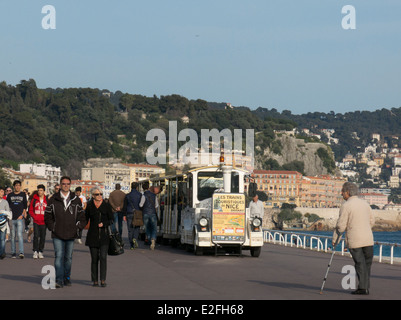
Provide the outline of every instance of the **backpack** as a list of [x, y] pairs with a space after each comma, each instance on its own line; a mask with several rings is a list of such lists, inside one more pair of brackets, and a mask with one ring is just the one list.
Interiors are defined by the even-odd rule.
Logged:
[[0, 228], [1, 228], [6, 225], [8, 218], [7, 220], [7, 215], [3, 214], [0, 214]]

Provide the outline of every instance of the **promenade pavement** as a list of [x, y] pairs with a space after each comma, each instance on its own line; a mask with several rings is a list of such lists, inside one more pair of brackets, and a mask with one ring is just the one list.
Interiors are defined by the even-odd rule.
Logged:
[[108, 256], [107, 288], [93, 287], [90, 278], [90, 256], [88, 248], [82, 244], [75, 244], [72, 271], [72, 286], [59, 289], [42, 289], [42, 280], [46, 275], [41, 268], [54, 263], [53, 245], [48, 232], [43, 259], [32, 259], [32, 243], [25, 243], [25, 259], [10, 259], [10, 242], [7, 243], [7, 257], [0, 261], [0, 300], [32, 300], [41, 299], [64, 300], [146, 300], [165, 301], [186, 300], [219, 301], [234, 300], [360, 300], [401, 300], [401, 266], [375, 263], [372, 267], [371, 286], [371, 294], [367, 296], [355, 296], [350, 294], [350, 290], [343, 289], [342, 282], [346, 274], [341, 272], [344, 266], [354, 264], [350, 258], [335, 254], [323, 294], [319, 293], [331, 254], [268, 244], [264, 245], [260, 258], [252, 258], [248, 251], [244, 251], [242, 257], [232, 256], [217, 256], [211, 255], [197, 256], [184, 250], [161, 245], [156, 245], [156, 250], [152, 251], [140, 241], [140, 248], [132, 251], [126, 248], [125, 253], [120, 256]]

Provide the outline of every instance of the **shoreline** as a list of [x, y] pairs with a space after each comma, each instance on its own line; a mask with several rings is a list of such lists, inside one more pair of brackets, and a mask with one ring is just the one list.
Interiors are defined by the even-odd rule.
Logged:
[[[339, 208], [312, 208], [298, 207], [294, 209], [302, 214], [302, 219], [296, 222], [290, 222], [283, 225], [284, 230], [293, 230], [291, 229], [306, 231], [334, 231], [339, 215]], [[375, 220], [375, 224], [372, 229], [375, 232], [394, 232], [401, 231], [401, 212], [393, 210], [383, 210], [376, 209], [372, 210]], [[275, 217], [280, 211], [280, 209], [265, 209], [265, 212], [263, 221], [264, 227], [272, 229], [277, 228], [277, 222]], [[321, 219], [313, 223], [308, 223], [305, 214], [316, 215]]]
[[[290, 231], [294, 232], [299, 231], [307, 232], [305, 231], [316, 232], [314, 231], [321, 232], [319, 231], [326, 232], [334, 232], [334, 228], [317, 230], [316, 229], [304, 228], [287, 228], [283, 229], [271, 228], [271, 230], [284, 231]], [[395, 231], [392, 227], [387, 230], [383, 228], [375, 228], [375, 226], [372, 230], [372, 232], [401, 232], [401, 229], [396, 229]]]

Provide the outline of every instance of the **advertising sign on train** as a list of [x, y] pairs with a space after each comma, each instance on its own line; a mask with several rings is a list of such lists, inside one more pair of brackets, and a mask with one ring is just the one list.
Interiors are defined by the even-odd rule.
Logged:
[[242, 243], [245, 241], [245, 214], [246, 210], [245, 205], [245, 194], [214, 193], [213, 198], [212, 232], [212, 241], [215, 243], [221, 242]]

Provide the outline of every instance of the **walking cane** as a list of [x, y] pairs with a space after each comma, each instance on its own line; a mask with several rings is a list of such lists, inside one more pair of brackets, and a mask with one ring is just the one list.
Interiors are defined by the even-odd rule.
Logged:
[[339, 234], [337, 240], [333, 246], [333, 250], [328, 266], [323, 282], [321, 287], [320, 294], [323, 294], [323, 290], [325, 283], [326, 282], [330, 267], [335, 253], [335, 249], [341, 238], [341, 234], [340, 236]]

